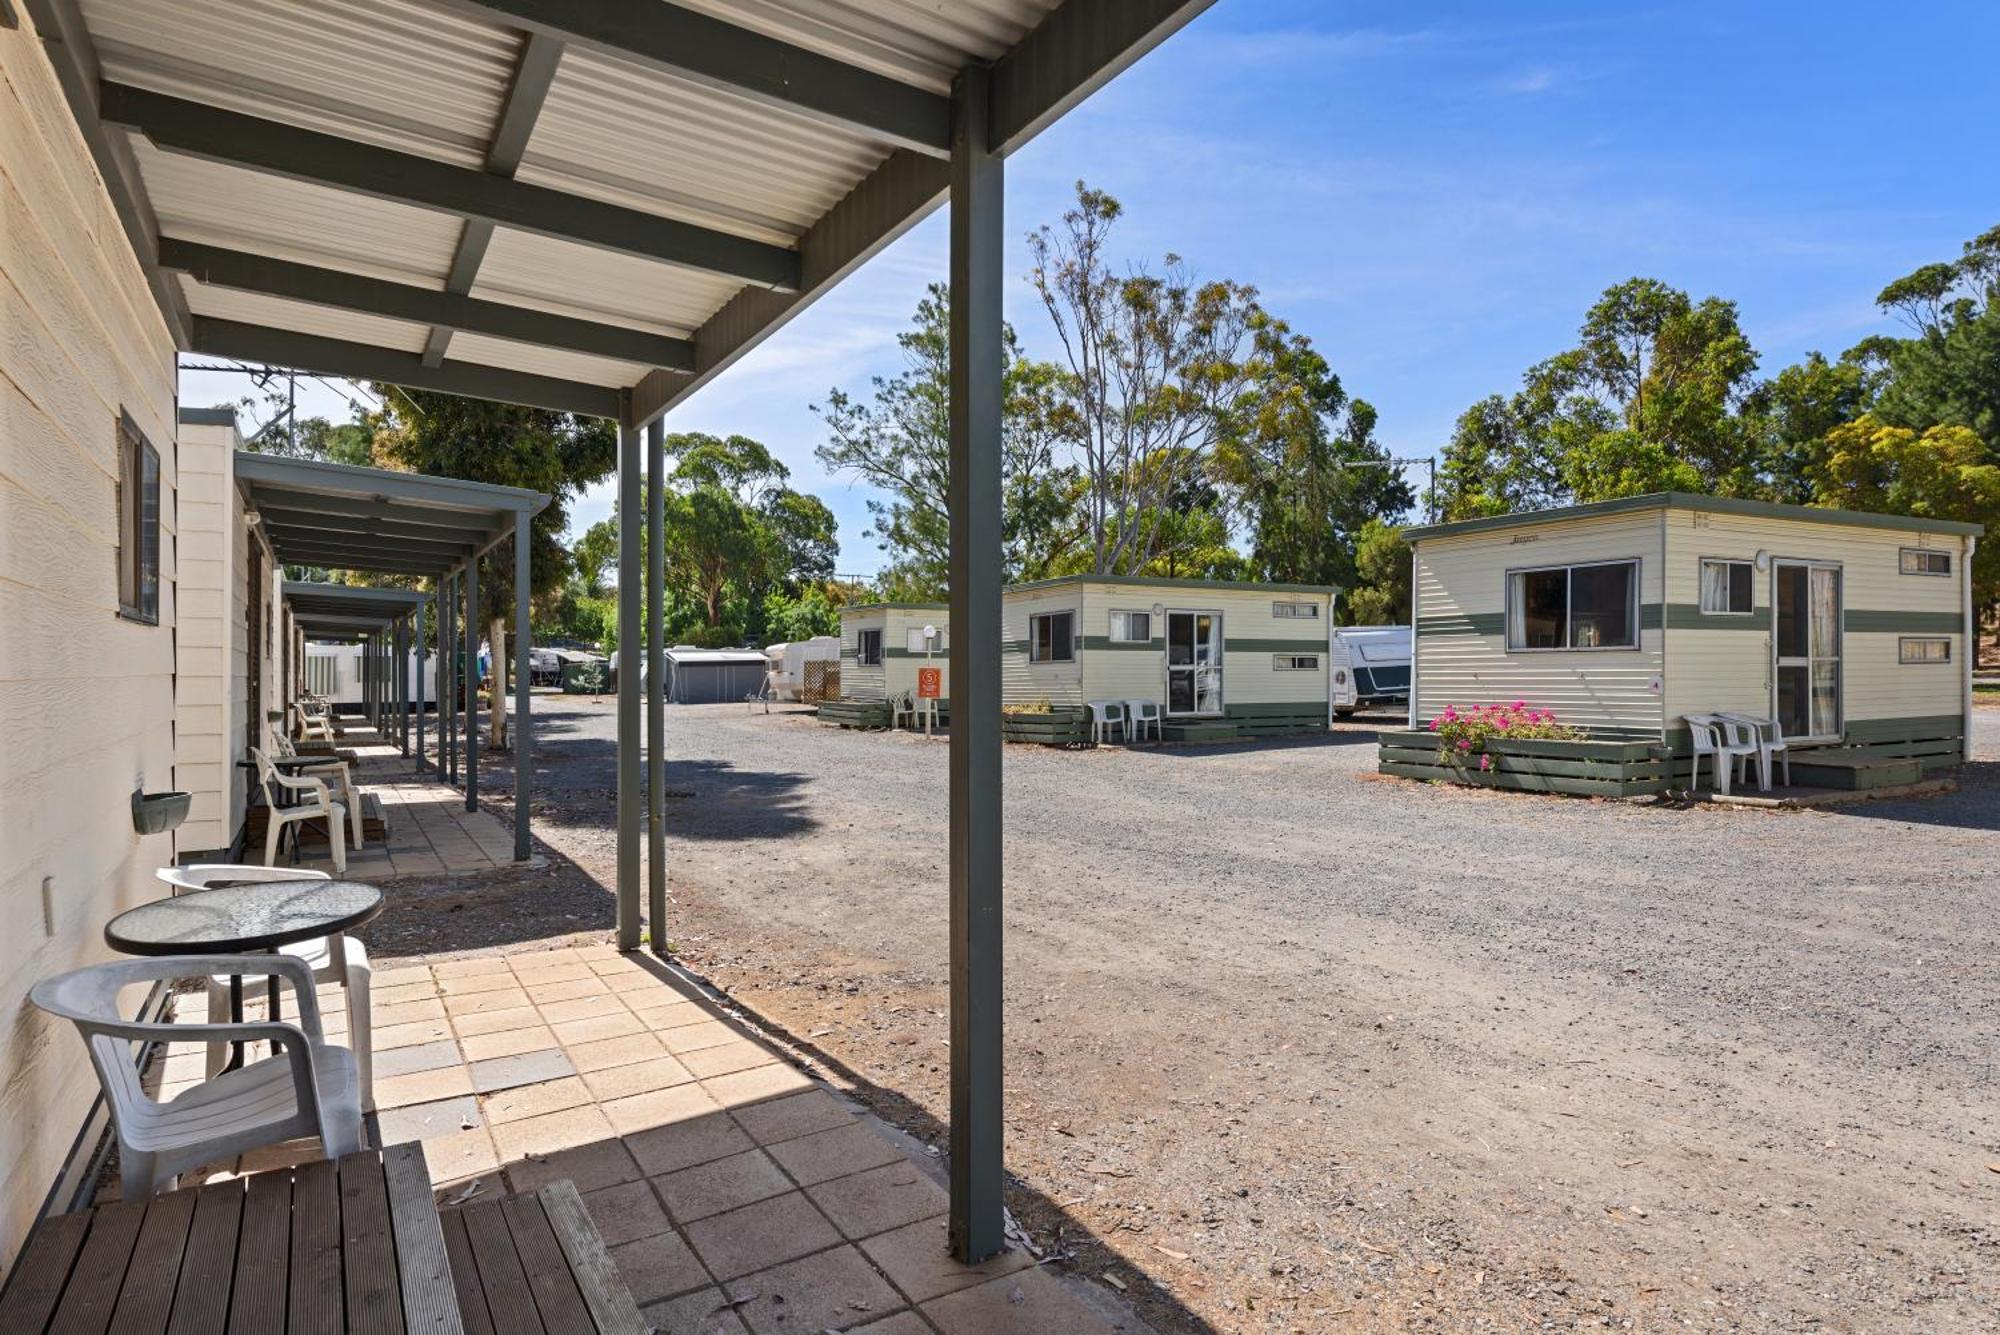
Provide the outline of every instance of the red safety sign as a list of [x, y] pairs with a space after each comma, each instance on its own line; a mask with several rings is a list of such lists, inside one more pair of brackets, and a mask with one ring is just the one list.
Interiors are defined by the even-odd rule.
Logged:
[[917, 673], [917, 694], [920, 699], [941, 699], [941, 685], [942, 669], [934, 667], [920, 667]]

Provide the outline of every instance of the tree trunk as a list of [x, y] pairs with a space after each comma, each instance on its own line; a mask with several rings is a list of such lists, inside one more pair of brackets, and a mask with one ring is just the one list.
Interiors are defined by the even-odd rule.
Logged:
[[507, 750], [507, 689], [509, 658], [507, 652], [506, 619], [496, 616], [490, 621], [489, 644], [491, 651], [492, 671], [489, 679], [490, 731], [489, 748], [496, 750]]

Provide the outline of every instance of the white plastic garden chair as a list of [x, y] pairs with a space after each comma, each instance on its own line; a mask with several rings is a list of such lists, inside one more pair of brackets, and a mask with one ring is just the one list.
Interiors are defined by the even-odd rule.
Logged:
[[1700, 714], [1684, 716], [1691, 730], [1693, 758], [1689, 792], [1698, 791], [1701, 762], [1703, 755], [1711, 756], [1712, 786], [1721, 795], [1730, 795], [1732, 788], [1732, 780], [1739, 763], [1758, 754], [1757, 744], [1745, 739], [1739, 725], [1719, 715]]
[[1156, 741], [1163, 741], [1163, 717], [1161, 707], [1158, 703], [1147, 700], [1131, 699], [1124, 702], [1126, 713], [1126, 728], [1128, 737], [1143, 741], [1147, 729], [1151, 727]]
[[[289, 766], [293, 775], [304, 777], [324, 777], [333, 780], [332, 788], [347, 809], [351, 847], [357, 850], [365, 847], [364, 812], [360, 793], [354, 782], [349, 764], [333, 755], [322, 757], [316, 755], [303, 758], [305, 763]], [[273, 741], [280, 758], [291, 760], [301, 759], [290, 739], [280, 735]]]
[[324, 701], [300, 700], [294, 707], [297, 720], [297, 729], [300, 739], [334, 741], [334, 734], [330, 714]]
[[1123, 730], [1126, 740], [1130, 741], [1130, 725], [1127, 702], [1116, 700], [1098, 700], [1087, 702], [1091, 725], [1092, 740], [1095, 745], [1107, 742], [1113, 729]]
[[914, 726], [917, 712], [915, 699], [913, 691], [905, 691], [890, 698], [891, 721], [890, 726], [892, 730], [900, 728], [906, 718]]
[[1723, 713], [1720, 717], [1746, 730], [1748, 739], [1756, 745], [1760, 788], [1768, 793], [1772, 787], [1772, 773], [1774, 756], [1781, 767], [1784, 784], [1790, 787], [1789, 752], [1781, 723], [1777, 719], [1737, 713]]
[[[291, 778], [279, 772], [263, 750], [251, 747], [251, 753], [257, 765], [267, 807], [265, 865], [275, 865], [280, 836], [285, 827], [320, 819], [325, 821], [333, 863], [337, 872], [344, 874], [346, 867], [345, 844], [345, 807], [332, 800], [325, 782], [315, 778]], [[290, 807], [278, 806], [277, 799], [279, 790], [306, 795], [305, 799]]]
[[[29, 995], [37, 1008], [76, 1024], [101, 1083], [119, 1146], [123, 1199], [140, 1200], [167, 1189], [180, 1172], [307, 1135], [319, 1139], [329, 1160], [363, 1148], [363, 1125], [353, 1053], [324, 1041], [311, 970], [301, 961], [285, 955], [245, 956], [218, 955], [112, 961], [48, 978], [36, 984]], [[270, 1021], [187, 1024], [130, 1021], [118, 1009], [119, 994], [131, 985], [215, 974], [280, 978], [295, 992], [297, 1023]], [[203, 1082], [162, 1103], [143, 1089], [131, 1044], [260, 1041], [273, 1043], [275, 1054]]]
[[[372, 971], [364, 942], [338, 933], [326, 937], [312, 938], [280, 947], [278, 953], [302, 960], [311, 968], [317, 984], [337, 983], [344, 988], [348, 1021], [348, 1042], [355, 1055], [362, 1101], [365, 1108], [374, 1108], [372, 1084], [372, 1010], [370, 992]], [[280, 868], [248, 864], [193, 864], [183, 867], [166, 867], [156, 870], [156, 877], [170, 887], [173, 894], [212, 888], [218, 885], [331, 879], [327, 873], [308, 869]], [[210, 977], [207, 992], [209, 1017], [221, 1015], [229, 1005], [229, 980], [227, 976]], [[207, 1073], [213, 1078], [227, 1062], [228, 1044], [212, 1043], [208, 1048]]]

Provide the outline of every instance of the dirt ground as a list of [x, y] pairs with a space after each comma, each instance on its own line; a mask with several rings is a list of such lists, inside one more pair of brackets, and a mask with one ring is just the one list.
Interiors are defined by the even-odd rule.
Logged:
[[[2000, 937], [2000, 710], [1983, 709], [1957, 794], [1804, 813], [1605, 802], [1438, 788], [1375, 777], [1371, 724], [1308, 742], [1168, 750], [1007, 750], [1007, 1053], [1009, 1201], [1039, 1248], [1127, 1295], [1160, 1331], [1629, 1329], [1935, 1331], [2000, 1329], [2000, 1106], [1993, 1062]], [[940, 1147], [946, 1097], [945, 745], [724, 706], [676, 709], [669, 719], [669, 855], [674, 950], [829, 1076]], [[536, 815], [551, 865], [475, 886], [442, 882], [405, 893], [369, 936], [378, 955], [608, 929], [613, 809], [611, 701], [539, 699]]]

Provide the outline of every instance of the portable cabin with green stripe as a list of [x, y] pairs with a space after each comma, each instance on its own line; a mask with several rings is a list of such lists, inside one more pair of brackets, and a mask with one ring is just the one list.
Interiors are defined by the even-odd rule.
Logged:
[[1795, 780], [1849, 786], [1908, 769], [1873, 765], [1876, 759], [1914, 760], [1921, 771], [1956, 763], [1965, 756], [1971, 695], [1967, 632], [1972, 613], [1969, 568], [1981, 528], [1964, 522], [1661, 493], [1593, 504], [1412, 529], [1415, 634], [1410, 726], [1420, 730], [1447, 707], [1522, 700], [1601, 740], [1654, 741], [1685, 766], [1688, 715], [1733, 712], [1776, 718], [1793, 744]]

